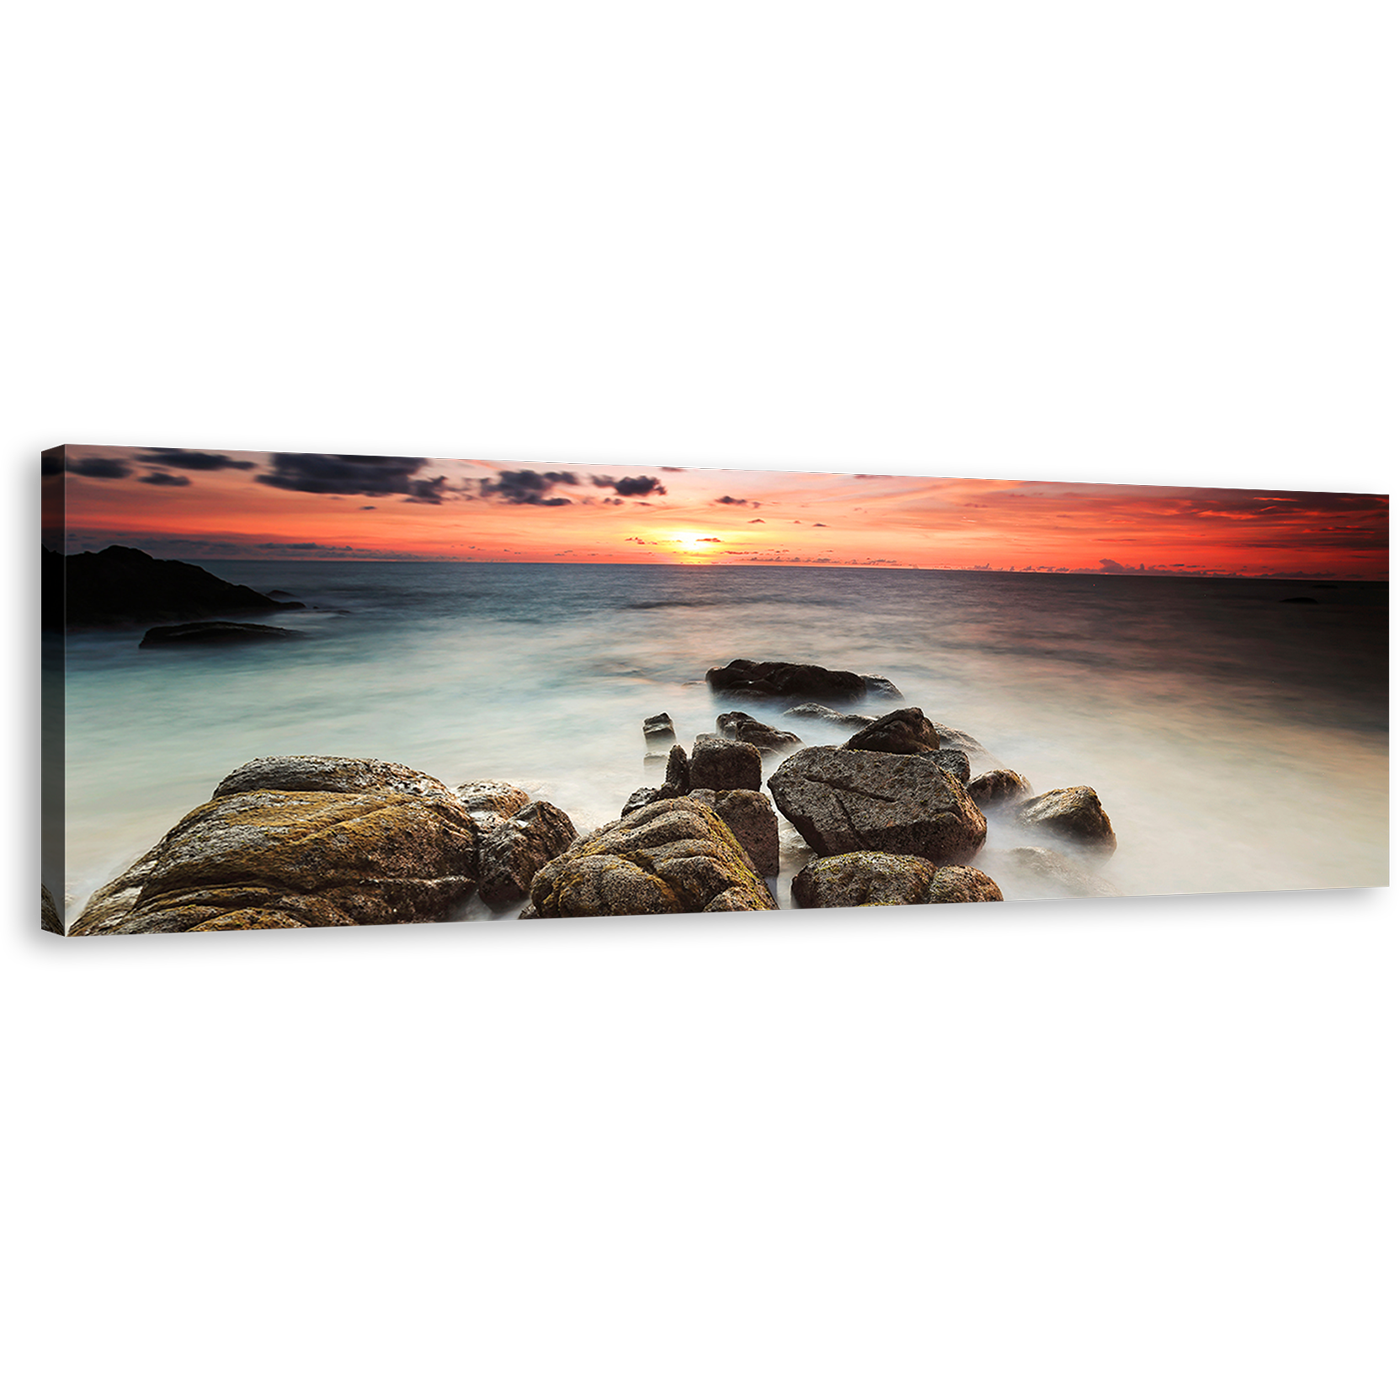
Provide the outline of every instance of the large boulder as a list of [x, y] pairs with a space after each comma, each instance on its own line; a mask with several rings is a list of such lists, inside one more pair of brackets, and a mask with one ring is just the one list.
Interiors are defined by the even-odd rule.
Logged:
[[825, 908], [926, 903], [929, 886], [938, 868], [932, 861], [917, 856], [892, 854], [876, 851], [856, 851], [813, 860], [795, 876], [792, 886], [793, 899], [800, 908]]
[[244, 586], [228, 583], [196, 565], [172, 560], [158, 560], [140, 550], [114, 545], [99, 552], [68, 555], [61, 560], [66, 582], [64, 614], [68, 627], [114, 626], [187, 621], [244, 613], [301, 609], [301, 602], [279, 600]]
[[263, 757], [249, 761], [233, 771], [217, 785], [212, 796], [216, 799], [237, 793], [267, 790], [335, 792], [386, 792], [451, 799], [466, 807], [465, 794], [485, 789], [519, 795], [528, 802], [528, 795], [500, 784], [468, 784], [454, 792], [437, 779], [402, 764], [382, 760], [296, 755]]
[[940, 866], [920, 857], [872, 851], [861, 851], [814, 860], [794, 878], [792, 889], [795, 902], [806, 908], [851, 907], [881, 905], [1001, 901], [1003, 896], [996, 883], [982, 871], [959, 865]]
[[479, 895], [488, 906], [498, 910], [520, 902], [527, 897], [535, 874], [550, 860], [562, 853], [578, 837], [573, 822], [562, 810], [547, 802], [541, 801], [529, 804], [510, 816], [497, 821], [479, 833], [478, 852]]
[[926, 755], [947, 772], [956, 777], [965, 787], [969, 781], [971, 772], [971, 764], [967, 753], [959, 749], [942, 748]]
[[653, 803], [574, 842], [568, 850], [545, 865], [534, 878], [530, 893], [531, 905], [520, 917], [539, 918], [772, 910], [777, 904], [725, 822], [705, 803], [686, 796]]
[[902, 755], [814, 746], [789, 757], [767, 782], [776, 805], [820, 856], [872, 850], [925, 857], [940, 865], [966, 862], [982, 848], [987, 822], [958, 779], [944, 770], [932, 754]]
[[737, 658], [726, 666], [713, 668], [707, 672], [706, 679], [712, 691], [719, 696], [740, 699], [775, 700], [783, 699], [824, 701], [841, 703], [859, 700], [867, 694], [867, 681], [854, 672], [829, 670], [821, 666], [787, 662], [758, 662]]
[[738, 841], [760, 876], [766, 878], [776, 877], [779, 870], [779, 844], [777, 816], [767, 795], [751, 789], [722, 790], [694, 789], [688, 796], [710, 807], [725, 823]]
[[940, 737], [935, 727], [918, 707], [908, 707], [891, 712], [875, 720], [845, 741], [844, 749], [884, 752], [896, 754], [916, 754], [933, 752], [940, 748]]
[[[71, 931], [76, 935], [170, 931], [382, 924], [445, 921], [457, 915], [476, 887], [476, 829], [459, 799], [435, 779], [398, 765], [343, 759], [301, 758], [256, 760], [221, 782], [212, 800], [185, 816], [150, 853], [95, 895]], [[292, 787], [248, 786], [258, 772]], [[339, 779], [345, 786], [337, 790], [324, 785]], [[383, 782], [370, 787], [376, 769]]]
[[257, 624], [215, 620], [158, 626], [148, 629], [139, 644], [141, 648], [171, 647], [195, 647], [241, 645], [264, 642], [280, 642], [304, 640], [307, 634], [291, 629]]
[[997, 811], [1013, 803], [1021, 802], [1032, 796], [1033, 789], [1030, 783], [1020, 774], [1008, 769], [995, 769], [981, 774], [966, 784], [970, 796], [984, 812]]
[[689, 760], [688, 788], [723, 790], [745, 788], [761, 790], [762, 758], [759, 750], [753, 745], [713, 735], [698, 735], [694, 743]]
[[1018, 804], [1011, 810], [1017, 824], [1041, 837], [1049, 836], [1070, 844], [1089, 854], [1105, 859], [1116, 850], [1117, 841], [1110, 822], [1095, 791], [1086, 785], [1050, 791]]

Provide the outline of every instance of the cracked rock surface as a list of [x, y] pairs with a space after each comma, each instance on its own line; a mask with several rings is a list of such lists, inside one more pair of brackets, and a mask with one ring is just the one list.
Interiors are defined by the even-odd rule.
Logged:
[[897, 754], [813, 746], [788, 758], [767, 782], [776, 806], [820, 856], [860, 851], [884, 851], [894, 854], [922, 856], [940, 865], [966, 863], [981, 849], [986, 837], [986, 820], [957, 777], [946, 771], [932, 754]]

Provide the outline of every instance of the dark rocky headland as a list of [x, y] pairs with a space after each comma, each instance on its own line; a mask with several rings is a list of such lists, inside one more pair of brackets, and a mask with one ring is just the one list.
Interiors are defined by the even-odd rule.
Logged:
[[[707, 674], [716, 703], [715, 729], [682, 746], [667, 713], [639, 718], [639, 757], [665, 761], [664, 778], [628, 797], [617, 820], [580, 834], [568, 814], [511, 783], [477, 778], [454, 787], [417, 770], [375, 759], [284, 755], [255, 759], [233, 772], [129, 869], [96, 892], [68, 932], [77, 936], [176, 931], [456, 922], [479, 900], [495, 915], [527, 919], [777, 910], [780, 867], [793, 871], [792, 900], [802, 908], [1001, 901], [1006, 881], [1032, 893], [1084, 897], [1117, 892], [1096, 871], [1117, 843], [1107, 815], [1091, 787], [1068, 787], [1035, 796], [1026, 777], [999, 767], [975, 739], [908, 706], [872, 715], [870, 703], [902, 698], [888, 679], [796, 663], [734, 661]], [[834, 742], [813, 744], [746, 711], [719, 708], [738, 693], [808, 731], [826, 729]], [[984, 853], [989, 817], [1017, 838], [1011, 850]], [[777, 767], [763, 779], [765, 755]], [[58, 922], [46, 903], [45, 925]]]
[[227, 582], [199, 566], [175, 560], [158, 559], [138, 549], [114, 545], [96, 553], [88, 552], [65, 556], [44, 548], [42, 580], [45, 628], [120, 628], [200, 621], [213, 618], [302, 609], [305, 604], [286, 598], [269, 596], [248, 587]]

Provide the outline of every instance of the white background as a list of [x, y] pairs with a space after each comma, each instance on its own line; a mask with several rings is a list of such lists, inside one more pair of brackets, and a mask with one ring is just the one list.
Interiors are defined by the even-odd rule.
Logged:
[[374, 962], [366, 974], [66, 974], [2, 981], [6, 1390], [35, 1400], [263, 1396], [684, 1397], [995, 1397], [1392, 1397], [1397, 1167], [1393, 940], [1383, 934], [1108, 934], [1106, 949], [744, 948], [735, 962]]
[[70, 3], [16, 9], [6, 23], [6, 363], [0, 366], [0, 422], [9, 426], [363, 426], [379, 437], [737, 437], [741, 451], [1098, 451], [1112, 468], [1386, 466], [1394, 461], [1397, 203], [1393, 191], [1393, 8], [1374, 0], [1179, 3], [781, 4], [274, 4]]

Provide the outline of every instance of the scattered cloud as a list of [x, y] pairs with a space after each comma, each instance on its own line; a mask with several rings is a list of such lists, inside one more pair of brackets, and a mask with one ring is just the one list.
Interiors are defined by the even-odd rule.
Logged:
[[653, 494], [660, 495], [667, 494], [665, 487], [658, 478], [650, 476], [639, 476], [618, 478], [593, 475], [590, 479], [594, 486], [613, 490], [620, 497], [639, 497]]
[[133, 474], [132, 468], [119, 460], [112, 458], [90, 458], [76, 463], [71, 463], [68, 468], [69, 473], [88, 478], [112, 480], [126, 478]]
[[141, 483], [162, 486], [187, 487], [191, 484], [189, 477], [160, 471], [153, 471], [139, 478]]
[[565, 506], [573, 503], [569, 498], [561, 496], [549, 496], [548, 493], [560, 484], [576, 486], [580, 484], [578, 476], [574, 472], [560, 471], [539, 472], [532, 469], [506, 470], [499, 471], [495, 480], [485, 479], [480, 480], [480, 492], [483, 497], [496, 495], [513, 504], [540, 506]]
[[251, 470], [255, 464], [249, 461], [240, 460], [223, 453], [181, 449], [146, 449], [136, 455], [135, 461], [159, 468], [201, 471], [214, 471], [226, 469]]
[[275, 453], [272, 458], [270, 471], [255, 478], [259, 483], [285, 490], [315, 494], [374, 495], [409, 494], [414, 484], [414, 477], [426, 464], [426, 458], [294, 453]]

